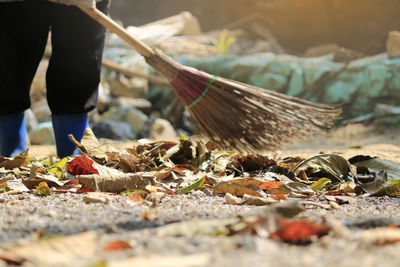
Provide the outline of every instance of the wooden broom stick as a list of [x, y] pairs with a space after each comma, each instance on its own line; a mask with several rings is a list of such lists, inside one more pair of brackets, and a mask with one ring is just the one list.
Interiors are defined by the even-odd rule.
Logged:
[[82, 10], [96, 21], [101, 24], [112, 32], [116, 33], [116, 34], [128, 44], [130, 45], [144, 57], [149, 57], [155, 53], [153, 49], [142, 41], [131, 36], [128, 31], [111, 19], [106, 15], [97, 9], [93, 9], [80, 6], [78, 7]]

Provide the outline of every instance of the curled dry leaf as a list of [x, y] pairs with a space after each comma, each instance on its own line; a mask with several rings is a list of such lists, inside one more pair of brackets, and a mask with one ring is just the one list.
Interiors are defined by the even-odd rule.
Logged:
[[39, 196], [48, 196], [52, 194], [52, 193], [49, 187], [46, 182], [41, 182], [37, 187], [36, 191], [35, 189], [35, 194]]
[[16, 155], [15, 157], [11, 159], [0, 156], [0, 168], [4, 168], [7, 170], [12, 170], [12, 169], [21, 167], [24, 163], [27, 158], [28, 154], [28, 151], [24, 151], [21, 155]]
[[151, 185], [154, 184], [154, 175], [150, 173], [134, 173], [130, 174], [108, 175], [84, 175], [78, 176], [78, 179], [81, 184], [89, 187], [92, 191], [96, 192], [107, 192], [118, 193], [128, 189], [145, 189], [147, 185]]
[[308, 176], [312, 176], [314, 174], [319, 173], [323, 175], [328, 178], [334, 179], [338, 181], [342, 181], [342, 176], [346, 176], [350, 173], [355, 177], [357, 177], [356, 167], [350, 164], [347, 160], [340, 156], [335, 154], [324, 154], [315, 156], [304, 161], [297, 165], [293, 171], [297, 176], [300, 172], [304, 171]]

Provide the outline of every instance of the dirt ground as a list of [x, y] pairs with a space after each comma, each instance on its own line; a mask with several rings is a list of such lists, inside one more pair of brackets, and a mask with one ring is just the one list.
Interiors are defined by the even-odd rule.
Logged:
[[[295, 245], [248, 234], [225, 236], [207, 233], [187, 234], [159, 234], [172, 222], [190, 222], [198, 220], [222, 220], [263, 213], [264, 207], [227, 205], [224, 197], [210, 196], [198, 191], [187, 195], [167, 196], [156, 208], [151, 208], [149, 204], [131, 204], [122, 196], [110, 196], [107, 204], [96, 203], [84, 204], [82, 195], [64, 194], [42, 198], [29, 194], [10, 196], [0, 195], [0, 253], [19, 244], [36, 244], [38, 236], [52, 237], [78, 234], [76, 248], [66, 253], [70, 258], [65, 264], [56, 264], [44, 255], [41, 247], [29, 251], [27, 258], [35, 260], [31, 253], [37, 253], [40, 263], [32, 266], [44, 266], [47, 260], [54, 263], [47, 266], [252, 266], [400, 266], [399, 243], [383, 246], [378, 246], [356, 242], [350, 238], [364, 229], [373, 226], [400, 225], [400, 218], [398, 214], [399, 198], [379, 197], [359, 197], [356, 202], [342, 205], [336, 209], [326, 209], [316, 206], [307, 206], [305, 211], [295, 217], [302, 219], [311, 219], [318, 222], [327, 217], [332, 217], [349, 227], [350, 234], [344, 234], [340, 237], [331, 234], [307, 245]], [[400, 136], [397, 128], [357, 125], [349, 125], [342, 128], [333, 130], [328, 134], [300, 142], [276, 152], [267, 152], [272, 157], [300, 156], [307, 157], [323, 152], [328, 153], [332, 152], [339, 153], [346, 158], [357, 155], [369, 155], [400, 162]], [[112, 241], [124, 241], [132, 247], [123, 251], [107, 252], [97, 250]], [[31, 157], [44, 156], [55, 152], [54, 147], [33, 146], [30, 152]], [[317, 196], [307, 200], [327, 204], [327, 201]], [[70, 249], [67, 242], [64, 248], [56, 248], [58, 254]], [[144, 219], [144, 214], [155, 214], [156, 220]], [[6, 266], [5, 262], [0, 261], [0, 266]], [[182, 223], [181, 230], [188, 229]], [[132, 144], [121, 144], [126, 147]]]

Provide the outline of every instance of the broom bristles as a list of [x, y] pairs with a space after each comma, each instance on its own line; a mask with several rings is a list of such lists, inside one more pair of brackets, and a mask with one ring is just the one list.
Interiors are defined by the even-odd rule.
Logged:
[[162, 60], [150, 60], [150, 64], [162, 73], [164, 69], [168, 70], [167, 78], [179, 98], [191, 115], [200, 133], [205, 135], [225, 148], [246, 152], [257, 150], [271, 150], [293, 141], [295, 137], [303, 138], [314, 133], [320, 133], [328, 129], [334, 124], [334, 120], [340, 115], [341, 109], [336, 106], [311, 102], [301, 99], [227, 79], [213, 76], [207, 73], [188, 67], [176, 65], [176, 61], [168, 62], [172, 60], [163, 56]]

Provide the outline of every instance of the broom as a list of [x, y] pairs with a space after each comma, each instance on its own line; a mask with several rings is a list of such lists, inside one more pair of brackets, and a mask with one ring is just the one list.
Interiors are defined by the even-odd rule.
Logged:
[[200, 133], [207, 136], [225, 148], [246, 152], [257, 150], [271, 150], [291, 141], [293, 137], [303, 138], [313, 133], [320, 133], [332, 126], [336, 117], [341, 113], [341, 109], [336, 106], [315, 103], [231, 80], [214, 76], [199, 70], [182, 65], [161, 52], [150, 47], [141, 41], [131, 36], [126, 30], [96, 8], [79, 7], [95, 20], [119, 36], [143, 56], [149, 64], [166, 78], [180, 100], [191, 115]]

